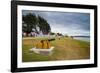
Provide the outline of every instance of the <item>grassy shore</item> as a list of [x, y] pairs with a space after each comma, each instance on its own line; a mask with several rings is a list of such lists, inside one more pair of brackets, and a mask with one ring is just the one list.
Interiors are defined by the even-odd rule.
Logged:
[[74, 60], [85, 59], [89, 59], [90, 57], [90, 44], [89, 42], [81, 41], [65, 37], [61, 38], [60, 41], [57, 37], [55, 40], [50, 42], [51, 46], [54, 46], [55, 47], [53, 51], [53, 54], [51, 55], [43, 55], [37, 54], [33, 52], [31, 52], [28, 50], [34, 47], [35, 47], [37, 41], [38, 41], [42, 38], [25, 38], [21, 41], [23, 42], [22, 47], [22, 61], [24, 62], [28, 62], [43, 61], [48, 61], [63, 60]]

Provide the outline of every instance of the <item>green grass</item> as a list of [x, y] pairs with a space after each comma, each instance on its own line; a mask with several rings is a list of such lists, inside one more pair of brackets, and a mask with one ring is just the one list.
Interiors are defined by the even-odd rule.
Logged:
[[43, 55], [37, 54], [33, 52], [31, 52], [28, 50], [34, 47], [35, 47], [36, 42], [40, 40], [41, 39], [48, 39], [46, 38], [35, 38], [27, 39], [23, 39], [22, 52], [22, 61], [24, 62], [28, 62], [43, 61], [48, 61], [63, 60], [75, 60], [79, 59], [77, 60], [82, 59], [89, 59], [90, 57], [90, 44], [89, 42], [81, 41], [69, 38], [64, 37], [60, 39], [60, 40], [56, 38], [56, 40], [50, 42], [51, 46], [54, 46], [55, 47], [53, 51], [53, 54], [51, 55]]
[[49, 59], [49, 57], [44, 55], [37, 54], [28, 50], [31, 48], [34, 48], [32, 46], [24, 45], [23, 46], [23, 51], [22, 56], [23, 62], [27, 62], [38, 61], [48, 61]]

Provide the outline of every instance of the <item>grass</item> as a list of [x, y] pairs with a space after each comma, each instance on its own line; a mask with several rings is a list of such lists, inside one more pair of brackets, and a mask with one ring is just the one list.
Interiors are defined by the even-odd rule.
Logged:
[[81, 41], [65, 37], [61, 38], [60, 41], [57, 37], [56, 40], [50, 42], [51, 45], [55, 47], [53, 51], [53, 54], [51, 55], [43, 55], [37, 54], [33, 52], [31, 52], [28, 50], [34, 47], [35, 47], [36, 43], [37, 42], [41, 39], [43, 38], [37, 38], [25, 39], [21, 40], [23, 41], [22, 50], [22, 61], [24, 62], [28, 62], [43, 61], [48, 61], [63, 60], [74, 60], [85, 59], [89, 59], [90, 57], [90, 44], [89, 42]]

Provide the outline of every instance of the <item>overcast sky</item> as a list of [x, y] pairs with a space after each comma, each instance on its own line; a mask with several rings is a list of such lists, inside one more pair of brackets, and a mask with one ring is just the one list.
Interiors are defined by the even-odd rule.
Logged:
[[29, 13], [35, 13], [36, 15], [40, 15], [42, 17], [47, 20], [47, 21], [50, 25], [51, 27], [51, 31], [54, 32], [58, 32], [63, 34], [74, 35], [72, 36], [77, 35], [84, 35], [89, 36], [90, 34], [90, 14], [88, 13], [82, 13], [68, 12], [51, 12], [37, 11], [27, 10], [23, 10], [22, 13], [23, 15], [27, 15]]

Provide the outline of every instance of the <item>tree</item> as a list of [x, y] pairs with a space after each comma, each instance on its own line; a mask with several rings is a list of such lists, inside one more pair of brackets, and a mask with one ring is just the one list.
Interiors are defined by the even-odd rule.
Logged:
[[50, 32], [50, 35], [55, 35], [55, 33], [54, 32]]
[[57, 33], [58, 36], [64, 36], [60, 33]]
[[[37, 23], [37, 19], [35, 15], [36, 14], [32, 14], [30, 13], [24, 16], [23, 17], [22, 19], [24, 23], [23, 24], [23, 29], [24, 27], [23, 31], [27, 33], [27, 34], [31, 32], [33, 27], [37, 33], [36, 25]], [[26, 23], [26, 27], [24, 26]]]
[[50, 25], [48, 23], [43, 17], [39, 16], [38, 17], [38, 22], [39, 22], [38, 26], [40, 27], [40, 31], [44, 32], [42, 33], [44, 34], [48, 34], [51, 30]]
[[[22, 19], [23, 21], [23, 26], [22, 24], [23, 30], [22, 28], [23, 32], [26, 32], [27, 34], [33, 31], [31, 30], [34, 28], [36, 33], [39, 33], [40, 30], [41, 32], [42, 30], [43, 34], [48, 34], [51, 30], [50, 26], [47, 21], [47, 19], [46, 21], [43, 17], [39, 16], [38, 17], [34, 14], [28, 13], [30, 14], [25, 15], [24, 14]], [[37, 27], [39, 27], [39, 31], [38, 31]]]

